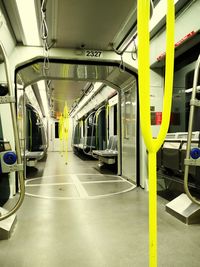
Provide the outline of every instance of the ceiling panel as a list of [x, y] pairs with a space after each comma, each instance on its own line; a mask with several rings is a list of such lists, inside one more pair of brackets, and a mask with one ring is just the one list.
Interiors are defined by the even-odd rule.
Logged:
[[125, 23], [128, 17], [133, 10], [135, 10], [137, 1], [135, 0], [58, 0], [60, 1], [50, 0], [47, 3], [47, 22], [49, 30], [49, 39], [57, 39], [55, 47], [80, 48], [99, 49], [106, 50], [111, 49], [110, 42], [111, 44], [114, 38]]
[[112, 63], [110, 66], [98, 65], [93, 65], [71, 64], [50, 62], [50, 72], [48, 77], [44, 76], [42, 67], [43, 63], [39, 62], [32, 65], [26, 66], [18, 71], [17, 80], [17, 84], [23, 82], [25, 86], [35, 83], [39, 80], [46, 79], [49, 81], [51, 80], [50, 87], [50, 94], [48, 94], [53, 100], [53, 109], [54, 113], [58, 112], [62, 112], [66, 100], [68, 107], [69, 111], [70, 110], [72, 103], [82, 96], [84, 92], [81, 90], [88, 88], [88, 81], [94, 83], [99, 81], [118, 90], [132, 75], [126, 71], [122, 72], [118, 66], [112, 66]]
[[51, 82], [51, 88], [53, 88], [52, 94], [52, 98], [54, 105], [54, 111], [57, 112], [63, 112], [65, 102], [66, 101], [69, 111], [74, 101], [78, 99], [81, 95], [81, 90], [86, 86], [87, 82], [74, 81], [60, 80], [55, 80]]
[[[61, 48], [79, 48], [105, 50], [113, 50], [111, 43], [119, 34], [128, 20], [134, 23], [134, 19], [130, 19], [130, 15], [135, 11], [137, 2], [136, 0], [46, 0], [46, 15], [48, 30], [48, 44], [51, 44], [52, 39], [57, 39], [53, 47]], [[94, 81], [96, 78], [96, 73], [98, 73], [98, 79], [103, 80], [110, 72], [109, 68], [88, 66], [75, 65], [71, 66], [61, 65], [61, 68], [51, 66], [52, 75], [52, 79], [59, 76], [62, 80], [54, 80], [51, 83], [51, 88], [54, 88], [53, 92], [54, 110], [59, 112], [63, 110], [64, 102], [67, 101], [69, 109], [74, 101], [81, 96], [81, 91], [88, 81], [87, 77], [91, 77], [89, 81]], [[20, 23], [19, 15], [16, 9], [16, 5], [14, 0], [3, 0], [4, 5], [17, 40], [24, 43], [24, 39], [22, 27]], [[41, 68], [40, 64], [36, 64], [24, 72], [24, 79], [28, 83], [37, 81], [41, 75]], [[33, 0], [36, 5], [37, 21], [39, 26], [41, 23], [41, 0]], [[49, 76], [45, 78], [51, 79]], [[78, 81], [71, 81], [75, 79]]]

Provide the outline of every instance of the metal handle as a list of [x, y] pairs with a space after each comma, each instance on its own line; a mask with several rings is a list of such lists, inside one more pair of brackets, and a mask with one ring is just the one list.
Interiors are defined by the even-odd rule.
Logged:
[[[20, 187], [20, 196], [15, 206], [7, 213], [0, 216], [0, 221], [5, 219], [9, 217], [15, 213], [19, 208], [23, 202], [25, 194], [25, 185], [24, 180], [23, 171], [18, 171], [18, 176]], [[15, 146], [17, 158], [17, 162], [18, 164], [22, 164], [21, 153], [20, 148], [19, 133], [18, 135], [17, 121], [16, 116], [15, 105], [14, 103], [10, 103], [11, 114], [13, 127], [15, 143]], [[0, 41], [0, 52], [2, 55], [3, 60], [5, 65], [5, 70], [8, 86], [8, 94], [11, 96], [13, 92], [12, 87], [12, 83], [9, 70], [9, 65], [7, 57], [3, 44]]]
[[[186, 161], [190, 159], [190, 155], [191, 145], [192, 135], [193, 123], [195, 106], [194, 105], [190, 105], [190, 113], [189, 118], [188, 133], [187, 142], [186, 157]], [[195, 101], [196, 99], [196, 95], [198, 79], [199, 74], [200, 62], [200, 55], [199, 55], [196, 63], [194, 75], [193, 86], [192, 92], [191, 103]], [[184, 180], [184, 188], [187, 195], [190, 200], [195, 203], [199, 205], [200, 205], [200, 201], [199, 201], [191, 195], [188, 185], [188, 181], [189, 165], [185, 165]]]

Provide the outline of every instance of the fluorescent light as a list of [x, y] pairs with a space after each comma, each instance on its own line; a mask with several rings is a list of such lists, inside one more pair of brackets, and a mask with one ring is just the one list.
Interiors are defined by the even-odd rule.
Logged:
[[41, 118], [42, 116], [41, 110], [40, 108], [34, 93], [33, 94], [33, 90], [31, 86], [27, 86], [29, 87], [26, 87], [26, 95], [27, 95], [29, 100], [34, 107], [37, 111], [39, 114]]
[[42, 81], [37, 82], [38, 87], [42, 102], [46, 118], [47, 117], [49, 117], [49, 109], [47, 96], [46, 89], [45, 81], [44, 80], [40, 80]]
[[33, 0], [16, 0], [16, 3], [20, 18], [24, 34], [25, 40], [25, 45], [36, 46], [40, 46], [41, 43], [40, 40], [37, 24], [36, 11], [34, 2], [36, 2]]
[[[156, 29], [156, 27], [166, 15], [167, 11], [167, 1], [160, 1], [156, 6], [154, 9], [152, 19], [151, 17], [150, 24], [150, 33], [155, 27]], [[174, 4], [176, 7], [177, 2], [181, 2], [183, 0], [174, 0]]]

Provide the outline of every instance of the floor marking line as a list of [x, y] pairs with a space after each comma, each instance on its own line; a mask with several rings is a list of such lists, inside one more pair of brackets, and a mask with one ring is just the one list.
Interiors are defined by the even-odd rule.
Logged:
[[93, 184], [102, 183], [123, 183], [128, 181], [118, 180], [104, 180], [106, 181], [103, 180], [101, 181], [81, 181], [81, 184], [91, 184], [95, 183]]
[[83, 186], [82, 185], [80, 181], [76, 175], [72, 175], [72, 178], [75, 186], [81, 198], [87, 198], [88, 196], [87, 192]]
[[132, 185], [135, 185], [136, 187], [136, 183], [130, 181], [122, 177], [121, 178], [121, 179]]
[[25, 195], [28, 196], [37, 198], [48, 199], [63, 200], [73, 200], [82, 199], [79, 197], [54, 197], [42, 195], [39, 195], [28, 193], [26, 191]]
[[85, 175], [90, 176], [101, 176], [116, 177], [120, 179], [124, 179], [124, 178], [118, 175], [106, 174], [94, 174], [78, 173], [63, 173], [65, 174], [53, 175], [41, 176], [29, 179], [28, 177], [25, 181], [25, 183], [29, 183], [31, 181], [38, 179], [45, 179], [51, 177], [49, 178], [54, 177], [70, 176], [74, 175], [87, 176]]
[[106, 197], [109, 197], [118, 195], [129, 192], [130, 191], [131, 191], [137, 187], [134, 184], [133, 186], [129, 188], [122, 191], [117, 192], [103, 195], [92, 196], [84, 197], [52, 197], [43, 195], [39, 195], [28, 193], [26, 191], [25, 195], [31, 197], [46, 199], [63, 200], [89, 200], [98, 199], [102, 199]]
[[[46, 186], [52, 186], [67, 185], [74, 185], [74, 182], [64, 182], [62, 183], [52, 183], [36, 184], [26, 184], [26, 187], [31, 187]], [[123, 183], [128, 181], [125, 180], [103, 180], [99, 181], [80, 181], [81, 184], [96, 184], [100, 183], [98, 184], [103, 183]]]
[[91, 196], [90, 195], [88, 199], [100, 199], [106, 197], [108, 197], [121, 194], [124, 193], [126, 193], [136, 188], [136, 185], [133, 185], [133, 186], [129, 188], [122, 191], [117, 192], [103, 195]]
[[75, 183], [71, 182], [65, 182], [67, 183], [64, 182], [62, 183], [53, 183], [39, 184], [30, 184], [26, 185], [26, 187], [30, 187], [43, 186], [54, 186], [59, 185], [57, 186], [62, 185], [72, 185]]

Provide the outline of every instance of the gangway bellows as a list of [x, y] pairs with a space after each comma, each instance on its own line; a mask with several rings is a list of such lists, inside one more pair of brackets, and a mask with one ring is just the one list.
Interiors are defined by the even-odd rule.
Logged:
[[0, 221], [6, 219], [15, 213], [19, 208], [23, 202], [25, 194], [25, 186], [23, 172], [23, 168], [21, 156], [20, 145], [18, 132], [17, 121], [16, 117], [15, 102], [12, 100], [14, 99], [12, 95], [13, 93], [12, 87], [12, 83], [10, 75], [9, 65], [6, 53], [3, 45], [0, 41], [0, 53], [2, 56], [3, 62], [5, 67], [5, 71], [7, 82], [8, 92], [7, 96], [1, 96], [0, 99], [0, 104], [9, 103], [11, 112], [11, 114], [13, 129], [15, 144], [16, 156], [17, 156], [15, 168], [9, 171], [17, 171], [18, 175], [19, 182], [20, 188], [20, 195], [18, 200], [14, 207], [9, 211], [6, 213], [0, 214]]

